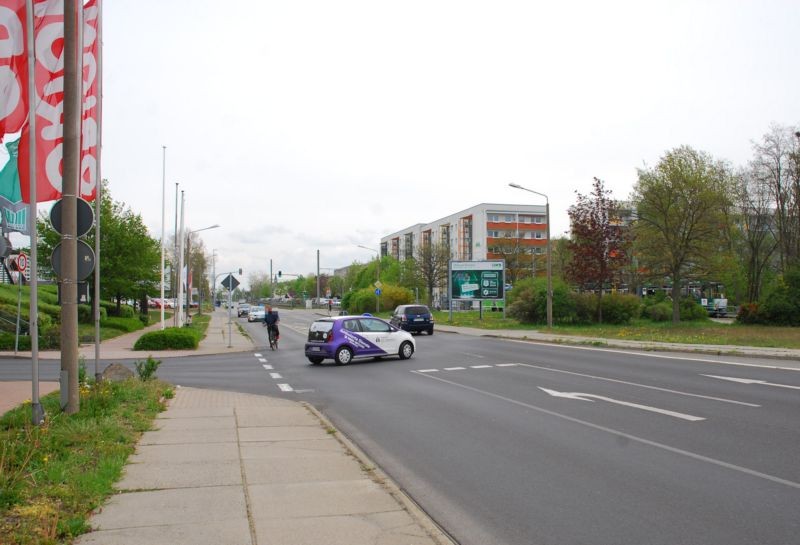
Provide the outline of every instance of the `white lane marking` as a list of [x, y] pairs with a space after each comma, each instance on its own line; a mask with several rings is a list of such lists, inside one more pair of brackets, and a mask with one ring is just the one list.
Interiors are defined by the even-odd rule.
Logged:
[[299, 394], [302, 393], [311, 393], [317, 391], [314, 389], [296, 389], [298, 390], [294, 390], [294, 392]]
[[434, 373], [439, 371], [439, 369], [420, 369], [422, 370], [417, 370], [417, 372], [422, 373]]
[[266, 364], [262, 366], [265, 370], [273, 370], [273, 366], [271, 365], [266, 365]]
[[261, 363], [266, 363], [268, 360], [266, 358], [260, 357], [262, 358], [258, 358], [258, 361]]
[[766, 480], [794, 488], [800, 490], [800, 482], [796, 482], [733, 464], [692, 452], [640, 437], [618, 430], [596, 424], [546, 409], [458, 383], [436, 376], [421, 374], [420, 376], [434, 380], [490, 397], [558, 418], [596, 430], [617, 436], [626, 438], [632, 441], [677, 454]]
[[489, 365], [478, 365], [474, 366], [470, 366], [470, 368], [475, 369], [479, 369], [490, 368], [493, 366]]
[[481, 359], [484, 359], [485, 357], [485, 356], [477, 354], [471, 353], [460, 353], [463, 355], [469, 356]]
[[270, 373], [271, 378], [274, 379], [282, 379], [283, 377], [278, 373]]
[[735, 382], [750, 385], [756, 384], [757, 385], [771, 386], [776, 387], [794, 389], [800, 390], [800, 386], [788, 385], [784, 384], [772, 383], [763, 380], [729, 377], [710, 375], [700, 375], [702, 376]]
[[760, 407], [760, 405], [751, 403], [704, 395], [685, 392], [664, 388], [621, 380], [558, 369], [530, 364], [520, 363], [520, 366], [528, 367], [548, 371], [583, 377], [610, 382], [634, 386], [642, 388], [666, 392], [690, 397], [694, 397], [716, 401], [754, 407]]
[[277, 385], [281, 391], [286, 392], [290, 392], [294, 391], [292, 387], [288, 384], [284, 384], [282, 383]]
[[517, 363], [504, 363], [502, 364], [496, 364], [496, 367], [510, 367], [519, 366], [519, 364]]
[[648, 406], [632, 403], [592, 394], [573, 392], [561, 392], [540, 387], [539, 389], [554, 397], [558, 397], [593, 402], [595, 399], [611, 403], [625, 406], [666, 415], [690, 421], [700, 421], [705, 420], [705, 418]]
[[262, 354], [260, 353], [255, 353], [254, 356], [258, 358], [261, 358], [262, 356]]
[[467, 369], [464, 367], [448, 367], [443, 369], [446, 371], [463, 370]]
[[[704, 363], [710, 363], [737, 366], [752, 367], [764, 369], [769, 369], [793, 371], [800, 372], [800, 367], [786, 367], [749, 363], [737, 362], [721, 360], [715, 360], [703, 358], [693, 358], [663, 355], [644, 352], [604, 348], [577, 346], [541, 342], [536, 342], [536, 344], [554, 348], [579, 350], [596, 351], [653, 358], [667, 359], [685, 361]], [[532, 341], [527, 341], [516, 339], [506, 339], [511, 342], [524, 343], [530, 345]], [[661, 347], [667, 352], [670, 347]]]

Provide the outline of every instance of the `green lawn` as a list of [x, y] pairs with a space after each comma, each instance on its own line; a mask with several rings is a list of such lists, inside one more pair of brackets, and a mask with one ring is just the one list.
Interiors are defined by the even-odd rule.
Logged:
[[[629, 324], [621, 325], [555, 325], [551, 332], [561, 335], [569, 335], [642, 341], [671, 342], [676, 343], [751, 346], [782, 348], [800, 348], [800, 328], [753, 325], [743, 325], [735, 323], [719, 323], [710, 320], [675, 324], [668, 322], [654, 322], [647, 320], [635, 320]], [[481, 320], [477, 311], [453, 312], [453, 322], [449, 322], [449, 313], [445, 311], [434, 312], [435, 321], [440, 324], [494, 330], [502, 329], [548, 331], [546, 324], [523, 324], [512, 318], [502, 318], [502, 312], [484, 312]]]

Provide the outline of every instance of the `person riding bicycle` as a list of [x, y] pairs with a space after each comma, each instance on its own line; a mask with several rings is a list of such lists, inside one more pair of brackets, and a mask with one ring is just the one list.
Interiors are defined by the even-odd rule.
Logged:
[[279, 321], [278, 311], [273, 311], [271, 307], [268, 306], [264, 316], [264, 324], [268, 329], [268, 336], [271, 329], [274, 332], [276, 341], [279, 338], [279, 330], [278, 325]]

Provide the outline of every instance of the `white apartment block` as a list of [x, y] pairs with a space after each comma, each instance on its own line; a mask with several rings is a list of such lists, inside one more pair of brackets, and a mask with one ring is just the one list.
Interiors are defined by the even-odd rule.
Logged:
[[490, 204], [484, 203], [426, 224], [419, 223], [385, 236], [381, 238], [380, 247], [381, 255], [390, 255], [399, 260], [414, 256], [418, 247], [434, 242], [450, 245], [451, 259], [459, 261], [477, 261], [503, 258], [501, 243], [516, 239], [527, 253], [544, 253], [547, 241], [546, 207], [542, 205]]

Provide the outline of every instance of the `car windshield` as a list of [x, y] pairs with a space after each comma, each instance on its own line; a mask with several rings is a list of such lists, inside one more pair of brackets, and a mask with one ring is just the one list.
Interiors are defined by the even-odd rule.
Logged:
[[329, 321], [320, 321], [311, 323], [310, 332], [326, 332], [330, 331], [333, 327], [333, 322]]
[[413, 314], [428, 314], [429, 312], [428, 308], [424, 306], [411, 306], [406, 308], [404, 312], [408, 315]]

